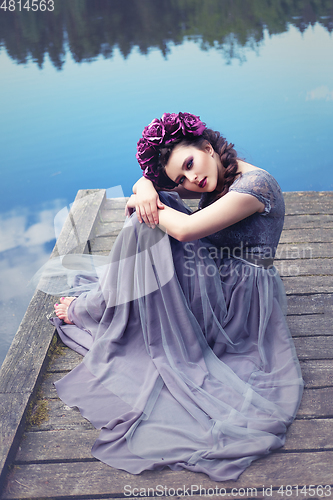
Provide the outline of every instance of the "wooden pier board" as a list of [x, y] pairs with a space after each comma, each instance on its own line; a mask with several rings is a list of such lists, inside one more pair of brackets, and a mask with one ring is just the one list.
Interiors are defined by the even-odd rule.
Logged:
[[[89, 452], [98, 432], [79, 413], [63, 404], [57, 396], [53, 383], [77, 365], [82, 357], [67, 348], [63, 348], [62, 354], [52, 358], [43, 379], [41, 375], [47, 358], [46, 352], [53, 335], [44, 315], [51, 310], [54, 299], [37, 295], [32, 302], [35, 318], [33, 326], [24, 318], [21, 331], [27, 328], [27, 321], [37, 340], [28, 346], [22, 345], [19, 338], [14, 341], [14, 350], [20, 349], [14, 376], [8, 376], [15, 351], [0, 374], [1, 419], [5, 422], [1, 437], [0, 451], [8, 453], [8, 459], [2, 458], [3, 469], [10, 465], [7, 475], [2, 474], [2, 499], [90, 499], [133, 498], [148, 496], [193, 496], [206, 493], [208, 498], [231, 498], [312, 499], [333, 498], [333, 276], [333, 192], [285, 193], [286, 207], [285, 224], [277, 254], [276, 265], [283, 279], [288, 299], [288, 321], [295, 343], [305, 382], [304, 395], [295, 421], [289, 429], [285, 446], [269, 456], [254, 462], [241, 476], [237, 482], [231, 481], [219, 483], [209, 480], [206, 475], [182, 471], [148, 471], [136, 476], [113, 469], [93, 458]], [[85, 233], [89, 241], [84, 251], [107, 255], [123, 223], [124, 200], [104, 200], [104, 192], [87, 192], [78, 195], [91, 193], [95, 201], [90, 210], [89, 228]], [[19, 441], [24, 424], [25, 406], [41, 386], [37, 400], [47, 402], [48, 418], [39, 425], [25, 426], [23, 438]], [[27, 388], [13, 382], [18, 376], [21, 383], [28, 372], [25, 363], [32, 360], [36, 350], [41, 352], [32, 370], [34, 374]], [[13, 415], [17, 408], [21, 408], [21, 420], [12, 425]], [[24, 358], [24, 349], [32, 351], [31, 358]], [[82, 243], [82, 236], [70, 235]], [[188, 204], [194, 207], [196, 202], [191, 200]], [[67, 247], [73, 247], [73, 240]], [[36, 329], [42, 332], [38, 337]]]

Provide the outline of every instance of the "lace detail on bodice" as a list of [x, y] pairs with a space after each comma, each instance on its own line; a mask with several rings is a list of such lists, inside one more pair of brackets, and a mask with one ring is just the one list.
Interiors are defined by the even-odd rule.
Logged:
[[[245, 254], [263, 257], [274, 257], [283, 226], [285, 208], [283, 196], [280, 188], [277, 182], [272, 175], [262, 169], [257, 169], [243, 174], [233, 182], [228, 190], [252, 195], [265, 205], [264, 212], [254, 214], [229, 227], [210, 235], [207, 239], [216, 246], [224, 249], [226, 253], [230, 252], [234, 255], [241, 254]], [[200, 208], [204, 200], [202, 196], [199, 206]]]

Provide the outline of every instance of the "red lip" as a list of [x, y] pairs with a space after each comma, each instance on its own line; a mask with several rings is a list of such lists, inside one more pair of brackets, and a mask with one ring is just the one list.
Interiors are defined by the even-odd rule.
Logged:
[[201, 180], [199, 184], [198, 184], [200, 188], [204, 188], [207, 182], [207, 177], [205, 177], [205, 178]]

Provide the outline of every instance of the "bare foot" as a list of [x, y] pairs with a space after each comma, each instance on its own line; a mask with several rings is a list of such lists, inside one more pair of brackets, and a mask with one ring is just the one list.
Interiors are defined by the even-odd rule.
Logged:
[[56, 314], [56, 315], [66, 323], [69, 324], [73, 324], [68, 318], [67, 313], [69, 304], [76, 298], [72, 297], [62, 297], [60, 300], [61, 304], [55, 304], [54, 306]]

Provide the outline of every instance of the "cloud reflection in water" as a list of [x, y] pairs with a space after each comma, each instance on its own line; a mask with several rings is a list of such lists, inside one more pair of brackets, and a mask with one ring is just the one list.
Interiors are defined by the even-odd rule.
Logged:
[[34, 274], [48, 259], [55, 243], [55, 235], [54, 220], [56, 215], [64, 206], [64, 200], [57, 199], [36, 209], [18, 208], [6, 213], [0, 214], [0, 313], [3, 320], [0, 335], [0, 366], [3, 361], [33, 294], [33, 290], [29, 283]]

